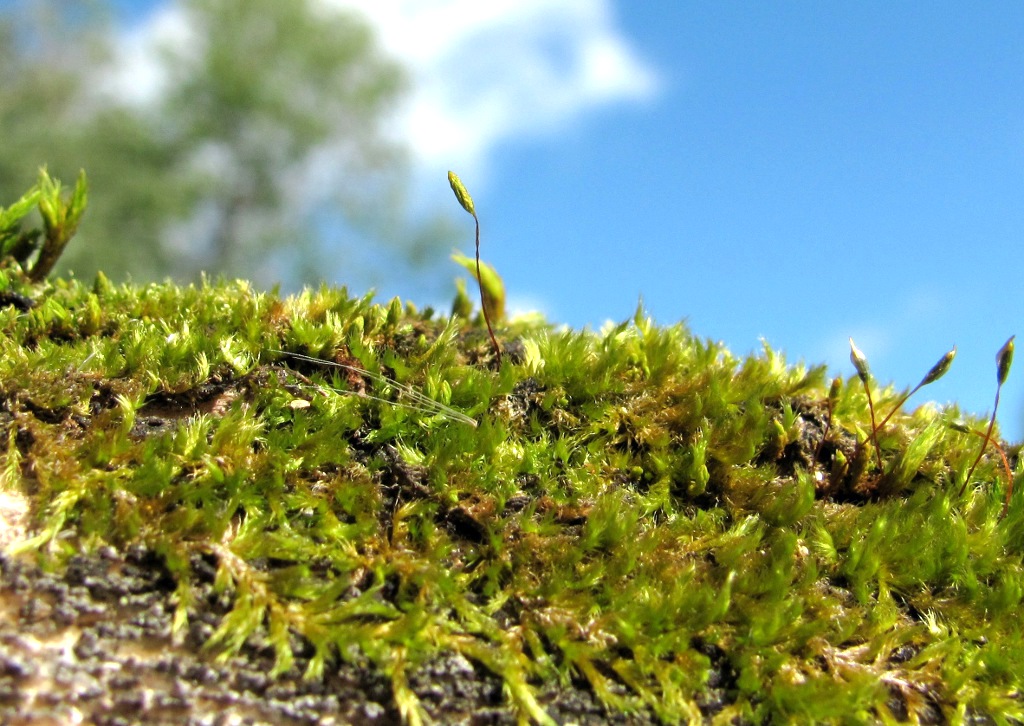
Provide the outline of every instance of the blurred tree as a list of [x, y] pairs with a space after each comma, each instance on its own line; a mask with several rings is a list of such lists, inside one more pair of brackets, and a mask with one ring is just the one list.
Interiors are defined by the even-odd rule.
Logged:
[[104, 192], [88, 209], [86, 225], [65, 258], [83, 262], [89, 254], [92, 263], [75, 267], [109, 267], [115, 274], [136, 269], [144, 278], [168, 270], [160, 246], [128, 242], [157, 239], [161, 224], [184, 209], [172, 206], [175, 175], [165, 174], [174, 157], [173, 151], [153, 136], [140, 116], [123, 107], [91, 104], [87, 91], [90, 68], [93, 74], [109, 59], [109, 46], [100, 6], [94, 3], [75, 8], [68, 4], [36, 2], [20, 4], [4, 16], [0, 25], [0, 132], [3, 138], [0, 167], [0, 204], [14, 199], [31, 184], [40, 165], [47, 164], [56, 177], [69, 183], [83, 166]]
[[322, 257], [330, 234], [344, 226], [351, 240], [384, 242], [416, 261], [444, 240], [443, 224], [406, 221], [402, 191], [407, 169], [403, 146], [387, 137], [385, 126], [407, 87], [401, 67], [381, 54], [370, 28], [356, 16], [312, 0], [181, 0], [189, 37], [161, 48], [162, 90], [151, 102], [115, 97], [110, 90], [114, 32], [108, 3], [35, 0], [0, 18], [0, 199], [13, 199], [33, 182], [38, 166], [46, 163], [54, 175], [69, 180], [84, 166], [93, 192], [78, 242], [69, 247], [65, 264], [87, 277], [100, 268], [113, 277], [129, 274], [134, 278], [193, 277], [201, 270], [293, 284], [314, 279], [325, 273]]

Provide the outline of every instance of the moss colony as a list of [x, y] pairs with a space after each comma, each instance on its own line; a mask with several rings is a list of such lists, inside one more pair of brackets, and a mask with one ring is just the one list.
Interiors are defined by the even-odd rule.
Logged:
[[[929, 407], [898, 412], [874, 433], [865, 388], [856, 374], [829, 389], [822, 369], [788, 365], [772, 350], [742, 359], [678, 326], [658, 327], [642, 314], [598, 332], [560, 330], [533, 319], [495, 325], [505, 353], [499, 366], [484, 323], [322, 288], [285, 299], [244, 284], [114, 286], [106, 280], [29, 282], [14, 263], [7, 268], [0, 319], [0, 418], [3, 495], [28, 502], [25, 531], [10, 538], [5, 569], [39, 566], [52, 578], [97, 567], [165, 589], [169, 641], [216, 669], [251, 651], [265, 660], [264, 683], [337, 684], [341, 674], [377, 694], [383, 716], [413, 722], [456, 719], [440, 710], [423, 670], [454, 663], [443, 680], [463, 683], [495, 721], [566, 721], [564, 693], [586, 694], [595, 720], [757, 724], [790, 720], [1009, 723], [1021, 719], [1024, 496], [1009, 492], [1000, 447], [990, 446], [969, 478], [987, 423]], [[886, 413], [902, 399], [899, 391], [871, 387], [874, 409]], [[335, 697], [336, 719], [371, 717], [345, 711]], [[1013, 447], [1006, 459], [1014, 477], [1020, 474]]]

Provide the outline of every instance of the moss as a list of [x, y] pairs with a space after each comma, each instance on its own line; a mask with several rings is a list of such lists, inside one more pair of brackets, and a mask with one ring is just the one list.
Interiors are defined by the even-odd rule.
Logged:
[[[597, 332], [560, 330], [536, 321], [508, 324], [499, 332], [507, 352], [499, 366], [482, 328], [393, 300], [384, 306], [328, 287], [285, 298], [236, 282], [118, 287], [101, 278], [92, 286], [66, 279], [24, 290], [36, 304], [0, 307], [0, 387], [4, 489], [29, 496], [34, 530], [14, 548], [50, 568], [103, 547], [155, 551], [174, 578], [179, 632], [195, 610], [195, 562], [215, 565], [214, 589], [228, 610], [205, 644], [212, 656], [225, 659], [255, 638], [267, 641], [278, 674], [294, 668], [296, 642], [308, 651], [304, 675], [315, 680], [341, 661], [369, 662], [389, 679], [397, 708], [412, 723], [425, 713], [408, 681], [409, 670], [442, 654], [459, 654], [503, 679], [509, 707], [526, 720], [550, 721], [537, 696], [541, 683], [583, 681], [611, 712], [646, 711], [669, 723], [701, 718], [719, 722], [1018, 719], [1024, 644], [1016, 611], [1024, 594], [1024, 498], [1015, 494], [1003, 519], [999, 457], [986, 454], [963, 497], [957, 492], [981, 442], [957, 425], [956, 410], [900, 410], [877, 435], [883, 468], [861, 453], [872, 425], [864, 389], [855, 376], [828, 392], [822, 369], [788, 365], [774, 350], [743, 359], [679, 326], [659, 327], [642, 314]], [[879, 409], [900, 399], [897, 391], [873, 390]], [[285, 351], [332, 361], [330, 367], [285, 355]]]
[[[86, 202], [84, 175], [68, 199], [43, 170], [36, 188], [0, 214], [0, 378], [4, 544], [76, 583], [84, 563], [102, 560], [108, 574], [89, 580], [100, 593], [121, 562], [160, 562], [154, 581], [173, 592], [172, 634], [198, 642], [222, 664], [240, 653], [272, 661], [270, 677], [311, 683], [352, 671], [391, 685], [391, 709], [413, 724], [440, 713], [421, 701], [423, 675], [448, 662], [465, 674], [486, 668], [518, 720], [554, 723], [552, 689], [588, 688], [587, 698], [563, 700], [557, 714], [584, 713], [596, 697], [608, 719], [750, 723], [797, 721], [1020, 721], [1019, 684], [1024, 644], [1014, 615], [1024, 595], [1024, 504], [1011, 485], [1020, 474], [1019, 449], [988, 445], [1013, 353], [1013, 337], [998, 353], [996, 402], [990, 422], [961, 421], [957, 410], [903, 409], [908, 397], [946, 372], [957, 350], [951, 350], [908, 392], [877, 388], [864, 356], [850, 341], [856, 376], [825, 385], [823, 369], [789, 365], [772, 349], [742, 359], [678, 326], [658, 327], [639, 309], [633, 318], [597, 332], [558, 330], [535, 318], [503, 323], [504, 355], [487, 316], [473, 323], [393, 300], [384, 306], [328, 287], [284, 299], [240, 282], [115, 287], [109, 280], [40, 282], [76, 228]], [[23, 232], [20, 221], [37, 205], [44, 229]], [[460, 204], [476, 217], [469, 194], [453, 181]], [[497, 276], [480, 286], [500, 293]], [[462, 294], [455, 309], [472, 310]]]

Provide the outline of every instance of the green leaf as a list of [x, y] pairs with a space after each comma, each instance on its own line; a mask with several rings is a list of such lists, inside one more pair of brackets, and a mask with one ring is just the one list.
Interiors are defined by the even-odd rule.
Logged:
[[[506, 295], [503, 280], [493, 267], [481, 261], [480, 266], [480, 277], [478, 281], [481, 286], [483, 294], [483, 302], [494, 321], [499, 322], [505, 319], [506, 311]], [[462, 266], [476, 278], [476, 260], [457, 252], [451, 255], [451, 259]]]
[[36, 282], [44, 279], [51, 271], [70, 240], [76, 232], [87, 202], [87, 183], [84, 171], [80, 172], [71, 197], [66, 203], [61, 195], [61, 182], [51, 179], [44, 166], [40, 171], [39, 185], [40, 195], [38, 206], [44, 222], [45, 237], [38, 258], [29, 272], [29, 277]]
[[26, 235], [20, 229], [22, 220], [35, 208], [39, 201], [40, 195], [39, 185], [35, 185], [18, 200], [6, 208], [0, 208], [0, 256], [5, 256], [15, 254], [17, 248], [24, 242]]
[[456, 295], [453, 301], [452, 308], [452, 314], [468, 320], [472, 313], [473, 305], [467, 292], [464, 278], [456, 278]]
[[88, 200], [88, 185], [86, 175], [84, 169], [79, 172], [71, 201], [67, 209], [66, 226], [70, 234], [74, 234], [80, 222], [86, 208]]

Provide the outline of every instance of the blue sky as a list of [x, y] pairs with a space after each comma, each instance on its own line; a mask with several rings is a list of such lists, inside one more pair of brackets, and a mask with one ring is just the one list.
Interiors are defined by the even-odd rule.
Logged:
[[[834, 373], [852, 374], [847, 339], [853, 335], [880, 379], [911, 387], [953, 343], [960, 351], [948, 377], [919, 394], [919, 400], [959, 401], [964, 410], [990, 412], [995, 382], [994, 353], [1024, 320], [1021, 281], [1024, 231], [1024, 15], [1020, 5], [939, 3], [620, 3], [614, 7], [618, 29], [661, 80], [655, 98], [598, 109], [560, 132], [497, 149], [487, 184], [476, 200], [486, 228], [486, 254], [504, 274], [509, 288], [542, 300], [551, 318], [577, 326], [628, 317], [639, 295], [660, 323], [685, 319], [696, 334], [725, 342], [736, 354], [758, 349], [762, 337], [793, 360], [828, 363]], [[1024, 420], [1023, 373], [1015, 371], [1006, 387], [1001, 423], [1007, 436], [1020, 441]]]
[[[416, 198], [428, 210], [447, 210], [467, 228], [465, 251], [471, 251], [471, 220], [456, 207], [444, 174], [449, 167], [458, 171], [474, 196], [483, 226], [483, 254], [503, 275], [514, 307], [542, 309], [552, 321], [578, 327], [631, 317], [639, 298], [659, 323], [685, 320], [696, 335], [722, 341], [737, 355], [759, 350], [762, 338], [793, 361], [829, 364], [830, 374], [852, 375], [847, 338], [853, 336], [880, 380], [910, 387], [955, 343], [960, 351], [949, 374], [913, 400], [958, 401], [963, 409], [980, 415], [990, 411], [995, 387], [995, 352], [1024, 322], [1021, 286], [1024, 226], [1024, 9], [1018, 2], [844, 3], [636, 2], [593, 0], [375, 0], [322, 0], [369, 11], [386, 47], [413, 68], [417, 91], [395, 129], [414, 149]], [[448, 301], [455, 265], [424, 272], [422, 277], [380, 278], [379, 295]], [[172, 4], [125, 0], [125, 48], [140, 47], [140, 37], [159, 25], [174, 38]], [[1024, 370], [1016, 370], [1004, 390], [1001, 426], [1012, 441], [1024, 434]], [[332, 281], [359, 288], [340, 266]]]
[[[609, 7], [615, 33], [656, 80], [654, 93], [622, 93], [541, 129], [494, 144], [480, 168], [464, 174], [484, 223], [484, 253], [504, 276], [511, 295], [539, 305], [553, 320], [580, 327], [629, 317], [639, 297], [658, 322], [685, 320], [697, 335], [723, 341], [736, 354], [759, 350], [762, 337], [793, 360], [828, 364], [832, 374], [852, 375], [847, 338], [853, 335], [880, 380], [910, 387], [955, 343], [960, 352], [949, 374], [914, 400], [958, 401], [967, 412], [990, 412], [995, 384], [995, 352], [1024, 320], [1021, 284], [1024, 230], [1024, 12], [1018, 4], [902, 3], [618, 3]], [[1024, 428], [1024, 373], [1016, 371], [1005, 387], [1001, 423], [1007, 436], [1018, 441]]]

